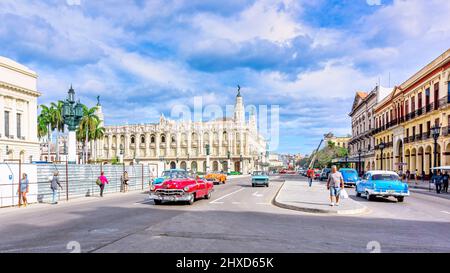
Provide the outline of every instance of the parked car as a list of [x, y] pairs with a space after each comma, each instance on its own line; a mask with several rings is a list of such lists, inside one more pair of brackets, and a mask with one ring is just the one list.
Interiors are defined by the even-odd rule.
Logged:
[[241, 175], [242, 173], [241, 172], [233, 171], [231, 172], [229, 172], [228, 175]]
[[326, 168], [322, 169], [322, 170], [320, 174], [319, 180], [322, 181], [327, 180], [328, 178], [328, 176], [331, 171], [331, 169], [329, 168]]
[[174, 169], [176, 170], [164, 171], [165, 180], [159, 184], [153, 184], [150, 189], [150, 198], [154, 200], [155, 205], [159, 205], [164, 201], [177, 201], [186, 202], [189, 204], [193, 204], [195, 200], [201, 198], [210, 199], [213, 188], [213, 183], [201, 178], [195, 174], [190, 173], [183, 169]]
[[321, 170], [317, 169], [315, 169], [314, 172], [314, 178], [315, 180], [319, 180], [320, 178]]
[[220, 183], [224, 184], [225, 183], [227, 179], [227, 175], [223, 173], [219, 172], [211, 172], [211, 173], [206, 174], [204, 178], [209, 181], [212, 181], [214, 183]]
[[340, 171], [343, 177], [344, 181], [344, 185], [353, 186], [355, 186], [359, 179], [358, 173], [355, 169], [349, 168], [342, 168], [338, 171]]
[[257, 185], [262, 185], [268, 187], [269, 185], [269, 177], [267, 173], [263, 171], [254, 171], [252, 174], [252, 187], [259, 186]]
[[400, 202], [404, 202], [404, 197], [410, 195], [409, 189], [407, 184], [402, 182], [399, 177], [395, 172], [389, 171], [369, 171], [364, 175], [363, 179], [357, 182], [355, 191], [357, 196], [365, 195], [365, 196], [369, 201], [373, 200], [376, 196], [389, 197], [391, 196], [396, 198]]

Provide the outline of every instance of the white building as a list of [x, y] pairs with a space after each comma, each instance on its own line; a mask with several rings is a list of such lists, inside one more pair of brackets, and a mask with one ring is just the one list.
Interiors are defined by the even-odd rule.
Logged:
[[28, 162], [39, 159], [40, 152], [37, 134], [37, 98], [41, 95], [37, 90], [37, 74], [28, 68], [7, 58], [0, 56], [0, 162], [5, 160], [20, 159], [24, 162]]
[[353, 162], [356, 169], [360, 159], [361, 161], [361, 171], [373, 170], [376, 169], [375, 156], [375, 144], [374, 135], [376, 126], [375, 125], [375, 107], [392, 92], [393, 88], [385, 88], [377, 85], [373, 90], [368, 93], [364, 92], [356, 92], [351, 112], [349, 113], [352, 123], [352, 136], [349, 142], [348, 149], [349, 147], [349, 161]]
[[[137, 162], [147, 164], [159, 164], [163, 168], [181, 168], [200, 172], [215, 171], [235, 171], [247, 173], [260, 168], [266, 160], [266, 141], [258, 132], [256, 115], [251, 113], [248, 122], [246, 118], [242, 96], [238, 92], [233, 118], [224, 118], [217, 120], [204, 122], [176, 121], [167, 119], [162, 115], [158, 124], [142, 124], [111, 126], [105, 126], [106, 132], [103, 140], [98, 141], [96, 148], [90, 152], [95, 158], [109, 161], [114, 158], [119, 158], [126, 163]], [[208, 145], [210, 153], [207, 157], [206, 149]], [[98, 115], [102, 116], [101, 107]]]

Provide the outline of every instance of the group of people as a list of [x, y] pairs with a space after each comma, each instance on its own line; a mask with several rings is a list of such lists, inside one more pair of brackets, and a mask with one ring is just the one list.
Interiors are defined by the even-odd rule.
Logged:
[[431, 180], [435, 185], [436, 189], [436, 193], [439, 194], [442, 192], [448, 193], [449, 179], [449, 175], [447, 171], [444, 172], [446, 173], [443, 173], [439, 170], [437, 173], [432, 176]]
[[[344, 188], [344, 179], [341, 172], [337, 171], [337, 166], [333, 165], [331, 168], [331, 171], [328, 176], [327, 183], [327, 189], [329, 190], [330, 194], [330, 206], [339, 206], [339, 203], [341, 192]], [[309, 187], [311, 187], [313, 181], [315, 177], [315, 173], [313, 169], [309, 167], [306, 174], [308, 178]]]

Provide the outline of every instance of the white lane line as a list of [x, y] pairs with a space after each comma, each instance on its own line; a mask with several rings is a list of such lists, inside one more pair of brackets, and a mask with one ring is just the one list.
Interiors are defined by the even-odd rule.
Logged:
[[241, 204], [241, 202], [232, 202], [232, 204]]
[[270, 205], [270, 203], [255, 203], [258, 205]]
[[450, 214], [450, 212], [446, 211], [441, 211], [441, 212], [446, 214]]
[[263, 195], [262, 194], [258, 194], [258, 191], [254, 193], [251, 195], [258, 197], [262, 197]]
[[216, 203], [217, 203], [217, 201], [221, 200], [231, 195], [241, 191], [245, 189], [243, 188], [240, 189], [225, 195], [215, 200], [210, 202], [211, 204]]

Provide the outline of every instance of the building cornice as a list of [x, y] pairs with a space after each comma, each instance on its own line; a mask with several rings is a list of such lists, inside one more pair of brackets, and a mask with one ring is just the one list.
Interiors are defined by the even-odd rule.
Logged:
[[0, 67], [3, 67], [14, 71], [25, 75], [28, 76], [32, 77], [36, 79], [38, 78], [38, 76], [35, 72], [29, 71], [27, 71], [23, 69], [17, 68], [19, 67], [12, 66], [3, 62], [0, 62]]
[[10, 90], [23, 93], [29, 95], [37, 97], [41, 96], [41, 94], [40, 92], [29, 89], [8, 83], [6, 82], [0, 81], [0, 87], [3, 87]]

